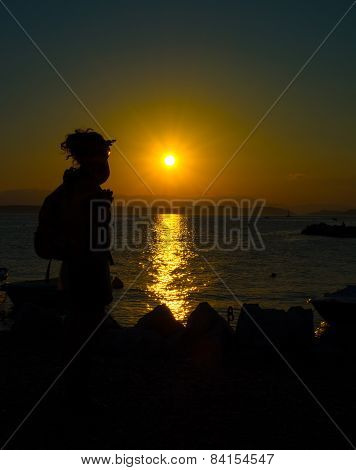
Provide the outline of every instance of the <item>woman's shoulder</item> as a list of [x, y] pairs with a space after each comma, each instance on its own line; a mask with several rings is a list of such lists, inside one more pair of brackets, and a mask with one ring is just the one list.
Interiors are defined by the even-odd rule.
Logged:
[[79, 194], [80, 193], [84, 196], [96, 193], [101, 190], [100, 186], [96, 183], [94, 179], [90, 177], [91, 176], [84, 172], [80, 168], [78, 169], [73, 167], [65, 171], [63, 177], [63, 186], [67, 191]]

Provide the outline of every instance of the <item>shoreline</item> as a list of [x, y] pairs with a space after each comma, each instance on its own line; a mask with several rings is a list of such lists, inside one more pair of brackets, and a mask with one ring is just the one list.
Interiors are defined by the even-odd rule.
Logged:
[[[134, 327], [121, 328], [112, 318], [107, 320], [91, 354], [92, 364], [89, 383], [90, 403], [83, 401], [83, 408], [74, 408], [63, 399], [63, 383], [59, 382], [8, 446], [13, 449], [66, 449], [159, 448], [165, 449], [212, 448], [346, 449], [350, 447], [308, 393], [299, 380], [269, 345], [264, 343], [251, 347], [238, 341], [236, 333], [228, 327], [226, 322], [205, 304], [185, 328], [179, 325], [164, 308], [158, 307], [154, 316], [151, 311]], [[31, 309], [18, 318], [19, 326], [10, 332], [0, 333], [0, 382], [4, 395], [1, 417], [0, 436], [4, 440], [57, 376], [63, 366], [61, 355], [62, 336], [53, 318], [44, 325], [41, 312], [34, 313]], [[301, 378], [326, 407], [336, 421], [351, 439], [356, 436], [353, 420], [354, 400], [356, 386], [349, 372], [356, 356], [349, 330], [348, 342], [313, 339], [311, 343], [298, 343], [291, 349], [283, 349], [283, 354]], [[37, 328], [29, 329], [33, 322], [25, 322], [29, 314], [37, 315]]]

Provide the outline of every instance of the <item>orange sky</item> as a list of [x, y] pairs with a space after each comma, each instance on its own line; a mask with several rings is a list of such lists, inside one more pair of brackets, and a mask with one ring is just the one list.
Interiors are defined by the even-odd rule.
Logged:
[[[109, 14], [96, 7], [83, 20], [79, 6], [68, 19], [57, 1], [50, 8], [43, 4], [34, 16], [26, 13], [27, 4], [23, 3], [23, 19], [66, 80], [110, 136], [117, 139], [119, 147], [156, 195], [175, 197], [199, 197], [320, 42], [342, 12], [346, 3], [327, 3], [322, 15], [306, 1], [297, 6], [276, 1], [267, 7], [256, 0], [250, 3], [236, 2], [206, 3], [202, 20], [194, 6], [172, 1], [169, 8], [160, 3], [160, 9], [143, 3], [138, 11], [128, 6], [124, 10], [116, 2], [108, 2]], [[354, 56], [354, 17], [349, 16], [342, 25], [211, 188], [207, 196], [266, 197], [268, 205], [301, 206], [306, 204], [356, 207], [356, 144], [354, 126], [356, 119], [355, 96], [356, 68], [350, 58]], [[62, 173], [68, 164], [58, 147], [64, 136], [78, 127], [101, 130], [11, 20], [4, 19], [0, 39], [9, 46], [1, 52], [6, 68], [0, 95], [2, 107], [0, 191], [12, 189], [51, 189], [60, 183]], [[112, 176], [108, 184], [118, 196], [151, 195], [117, 150], [113, 149], [111, 157]], [[175, 168], [163, 167], [162, 158], [168, 152], [177, 157]], [[64, 18], [70, 23], [65, 30], [59, 26]], [[72, 22], [77, 34], [67, 35]], [[259, 2], [259, 15], [252, 5]], [[91, 35], [94, 24], [98, 34]]]

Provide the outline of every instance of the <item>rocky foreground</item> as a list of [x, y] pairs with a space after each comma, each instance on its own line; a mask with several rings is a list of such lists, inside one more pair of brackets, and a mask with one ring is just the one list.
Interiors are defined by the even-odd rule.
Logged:
[[[192, 312], [185, 326], [178, 322], [167, 307], [161, 305], [140, 319], [135, 327], [122, 328], [109, 316], [92, 345], [92, 365], [90, 383], [90, 401], [83, 399], [83, 406], [74, 409], [68, 398], [63, 399], [62, 376], [9, 442], [5, 448], [30, 449], [82, 448], [87, 449], [187, 449], [195, 448], [218, 449], [304, 449], [351, 448], [356, 441], [354, 360], [356, 353], [353, 330], [334, 326], [327, 328], [318, 337], [314, 336], [312, 311], [294, 307], [287, 312], [276, 310], [264, 310], [255, 305], [246, 305], [240, 314], [236, 331], [207, 303], [202, 303]], [[16, 312], [13, 329], [0, 333], [0, 381], [2, 398], [0, 408], [0, 438], [3, 445], [62, 370], [63, 319], [58, 312], [27, 305]]]

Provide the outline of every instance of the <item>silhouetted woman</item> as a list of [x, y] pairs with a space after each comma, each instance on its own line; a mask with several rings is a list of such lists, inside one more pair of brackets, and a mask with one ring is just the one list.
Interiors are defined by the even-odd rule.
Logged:
[[67, 306], [68, 312], [65, 323], [65, 363], [71, 362], [65, 374], [70, 401], [75, 406], [86, 401], [86, 387], [89, 373], [90, 351], [94, 337], [86, 344], [88, 339], [105, 317], [105, 308], [112, 300], [112, 292], [110, 274], [111, 255], [109, 249], [109, 237], [104, 244], [98, 245], [98, 230], [109, 232], [110, 208], [113, 192], [101, 189], [101, 185], [108, 180], [110, 173], [108, 161], [112, 141], [105, 139], [99, 134], [89, 129], [84, 131], [78, 130], [68, 136], [60, 146], [74, 162], [74, 166], [65, 171], [62, 184], [51, 194], [46, 199], [40, 211], [39, 224], [35, 239], [36, 252], [44, 258], [62, 260], [60, 283]]
[[[110, 147], [113, 141], [104, 139], [99, 133], [88, 130], [69, 134], [61, 146], [79, 167], [65, 171], [63, 185], [65, 192], [64, 202], [65, 208], [64, 215], [66, 219], [64, 225], [69, 229], [66, 235], [67, 242], [70, 246], [68, 256], [63, 259], [60, 278], [63, 290], [68, 300], [70, 312], [66, 326], [67, 336], [66, 359], [71, 360], [73, 356], [83, 345], [98, 326], [105, 316], [105, 308], [112, 300], [112, 292], [109, 266], [112, 261], [109, 249], [109, 237], [106, 246], [97, 246], [97, 231], [103, 228], [103, 223], [98, 221], [99, 211], [106, 210], [106, 223], [110, 222], [110, 211], [108, 207], [112, 200], [112, 193], [101, 189], [100, 185], [107, 181], [110, 175], [108, 160], [110, 152]], [[74, 401], [82, 400], [81, 392], [86, 393], [86, 383], [88, 379], [90, 362], [89, 357], [91, 345], [90, 341], [83, 349], [68, 371], [69, 375], [68, 386], [74, 386], [72, 390]], [[109, 235], [109, 227], [106, 225], [106, 234]]]

